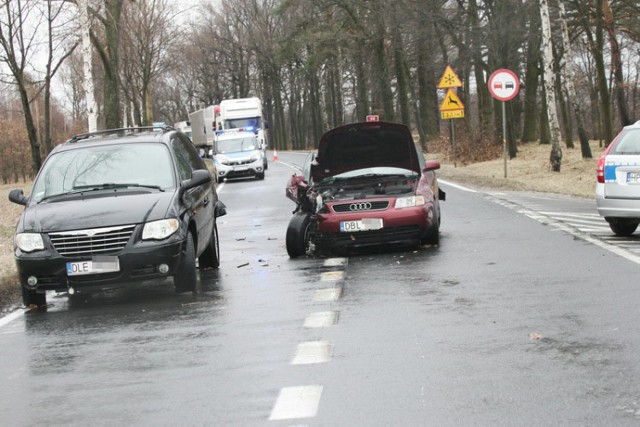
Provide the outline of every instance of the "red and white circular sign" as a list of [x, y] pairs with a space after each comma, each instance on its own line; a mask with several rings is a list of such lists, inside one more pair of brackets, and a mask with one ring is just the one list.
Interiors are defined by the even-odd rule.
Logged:
[[490, 93], [493, 98], [502, 101], [508, 101], [514, 98], [518, 93], [520, 84], [516, 74], [507, 69], [497, 69], [490, 77], [488, 83]]

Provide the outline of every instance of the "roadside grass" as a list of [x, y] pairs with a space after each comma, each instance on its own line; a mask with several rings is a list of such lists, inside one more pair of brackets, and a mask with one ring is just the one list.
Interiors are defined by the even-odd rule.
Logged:
[[604, 150], [595, 141], [591, 143], [592, 159], [583, 159], [579, 147], [570, 149], [563, 147], [563, 159], [560, 173], [551, 171], [549, 158], [551, 149], [551, 145], [542, 145], [538, 143], [519, 144], [517, 156], [513, 159], [507, 159], [506, 176], [503, 156], [491, 160], [454, 166], [449, 150], [426, 155], [429, 159], [441, 161], [442, 167], [439, 173], [439, 178], [482, 188], [495, 188], [507, 190], [547, 192], [590, 198], [595, 197], [596, 169], [597, 160]]

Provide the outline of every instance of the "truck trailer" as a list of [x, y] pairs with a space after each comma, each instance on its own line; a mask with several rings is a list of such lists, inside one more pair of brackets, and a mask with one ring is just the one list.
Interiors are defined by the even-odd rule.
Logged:
[[191, 138], [194, 145], [204, 152], [204, 157], [210, 157], [217, 125], [216, 124], [216, 115], [219, 114], [220, 108], [218, 105], [212, 105], [188, 114], [191, 124]]

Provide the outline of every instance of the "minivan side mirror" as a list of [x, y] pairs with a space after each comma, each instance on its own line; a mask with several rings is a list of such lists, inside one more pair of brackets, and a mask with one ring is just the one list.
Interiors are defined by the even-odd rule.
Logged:
[[11, 190], [8, 196], [9, 200], [14, 203], [21, 205], [26, 206], [27, 202], [28, 202], [28, 198], [24, 196], [23, 191], [24, 190], [18, 189], [15, 189]]
[[192, 175], [191, 179], [186, 180], [182, 181], [181, 186], [183, 190], [187, 190], [207, 183], [211, 181], [212, 179], [211, 175], [208, 170], [200, 169], [202, 170], [195, 170]]

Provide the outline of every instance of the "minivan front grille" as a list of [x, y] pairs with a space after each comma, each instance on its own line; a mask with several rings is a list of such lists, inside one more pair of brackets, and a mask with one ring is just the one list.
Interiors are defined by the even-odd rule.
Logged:
[[49, 233], [50, 240], [57, 251], [63, 256], [81, 256], [107, 254], [112, 254], [116, 253], [124, 248], [129, 240], [135, 228], [135, 224], [123, 226], [102, 228], [79, 230], [64, 232]]

